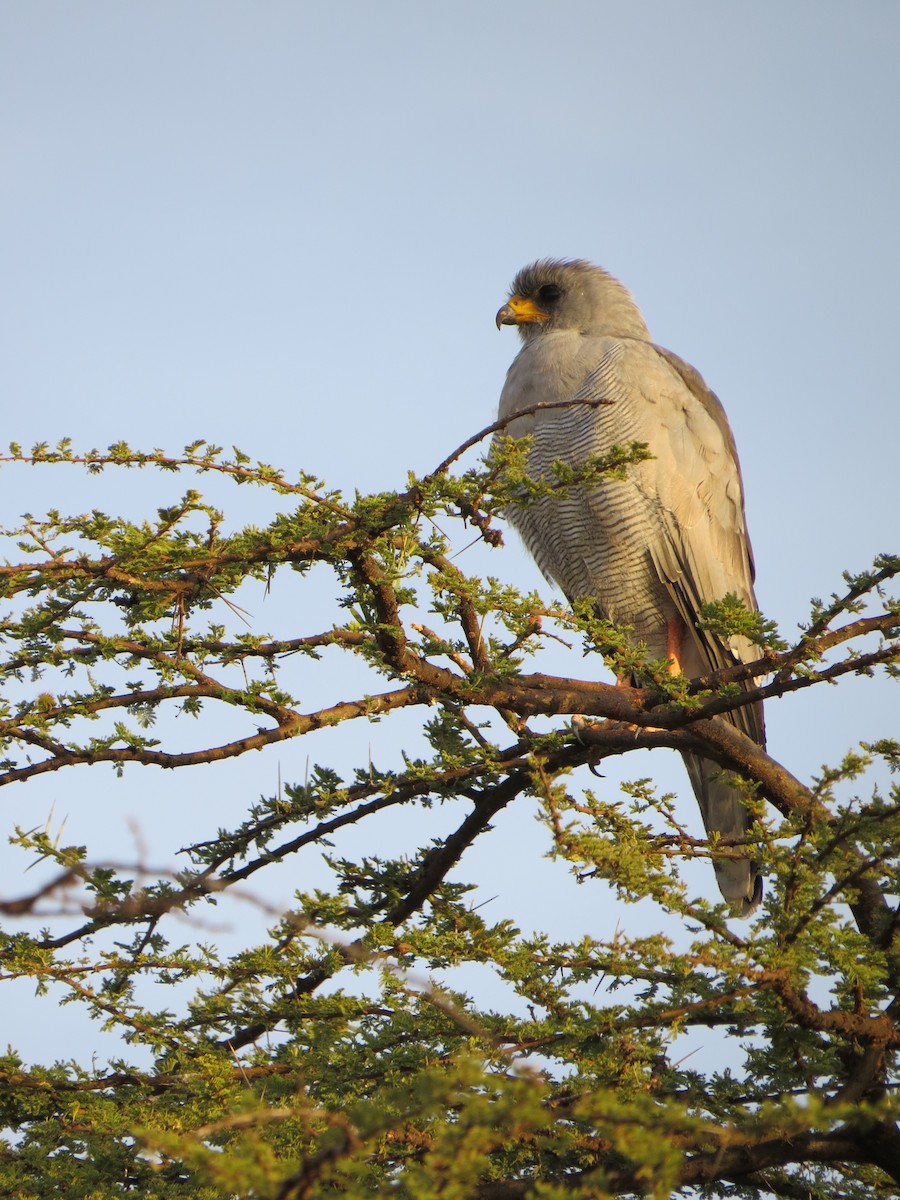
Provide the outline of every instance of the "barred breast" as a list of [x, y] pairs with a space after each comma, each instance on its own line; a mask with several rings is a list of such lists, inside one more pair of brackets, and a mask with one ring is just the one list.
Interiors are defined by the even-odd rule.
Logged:
[[[546, 497], [527, 507], [510, 508], [507, 515], [545, 575], [560, 586], [570, 601], [590, 595], [600, 613], [615, 623], [633, 627], [635, 637], [646, 642], [651, 656], [665, 656], [665, 629], [676, 610], [648, 555], [647, 547], [662, 535], [662, 520], [651, 479], [652, 463], [631, 467], [625, 480], [607, 479], [589, 487], [574, 487], [563, 498]], [[500, 404], [501, 417], [510, 417], [530, 405], [571, 399], [586, 385], [606, 402], [599, 405], [580, 405], [542, 412], [510, 421], [507, 432], [516, 438], [531, 433], [535, 439], [527, 461], [531, 478], [551, 478], [551, 465], [557, 459], [576, 466], [593, 454], [602, 454], [615, 445], [649, 440], [648, 420], [653, 418], [644, 399], [622, 383], [618, 370], [623, 351], [622, 341], [560, 333], [542, 338], [539, 344], [526, 347], [511, 368]]]

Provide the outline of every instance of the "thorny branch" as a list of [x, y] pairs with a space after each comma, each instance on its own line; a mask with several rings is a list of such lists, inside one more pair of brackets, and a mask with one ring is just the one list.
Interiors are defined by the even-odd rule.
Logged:
[[[900, 994], [896, 866], [900, 800], [841, 809], [826, 785], [803, 782], [720, 716], [739, 707], [877, 671], [898, 673], [900, 606], [884, 594], [900, 563], [886, 556], [815, 612], [796, 643], [685, 684], [638, 660], [628, 670], [644, 687], [615, 686], [592, 678], [568, 678], [523, 669], [527, 657], [561, 625], [600, 641], [590, 623], [466, 575], [452, 558], [437, 518], [474, 522], [488, 546], [499, 544], [489, 522], [507, 500], [500, 464], [453, 481], [448, 469], [465, 451], [506, 424], [496, 421], [402, 493], [347, 503], [315, 483], [199, 445], [180, 457], [123, 450], [75, 456], [66, 448], [3, 460], [188, 468], [271, 487], [301, 505], [266, 529], [225, 535], [221, 517], [190, 495], [143, 528], [91, 517], [34, 522], [19, 532], [27, 561], [0, 567], [10, 611], [0, 622], [8, 700], [0, 713], [1, 783], [21, 782], [71, 766], [143, 764], [173, 769], [232, 757], [352, 721], [421, 712], [432, 758], [409, 757], [401, 770], [314, 771], [308, 782], [255, 807], [241, 826], [189, 847], [192, 867], [140, 886], [33, 831], [19, 839], [57, 867], [50, 882], [0, 902], [3, 916], [25, 925], [65, 894], [60, 914], [81, 913], [78, 928], [10, 938], [0, 949], [9, 977], [52, 981], [130, 1037], [177, 1063], [208, 1055], [231, 1056], [216, 1085], [261, 1087], [262, 1107], [196, 1121], [193, 1145], [297, 1121], [320, 1122], [271, 1194], [297, 1197], [334, 1184], [347, 1161], [394, 1172], [425, 1162], [438, 1144], [430, 1118], [381, 1097], [393, 1070], [387, 1048], [409, 1050], [436, 1021], [416, 1070], [443, 1070], [474, 1045], [481, 1061], [473, 1095], [511, 1087], [510, 1054], [536, 1061], [527, 1086], [543, 1090], [537, 1118], [523, 1106], [469, 1193], [489, 1200], [531, 1196], [535, 1183], [632, 1195], [648, 1190], [647, 1174], [623, 1129], [657, 1125], [680, 1156], [673, 1187], [776, 1183], [790, 1196], [794, 1167], [867, 1165], [900, 1183], [900, 1145], [893, 1094]], [[453, 874], [500, 813], [527, 795], [547, 813], [555, 848], [586, 878], [607, 877], [629, 900], [651, 895], [690, 930], [684, 951], [650, 937], [554, 946], [500, 924], [494, 930], [462, 899]], [[573, 771], [610, 757], [658, 747], [699, 754], [746, 779], [775, 884], [789, 882], [760, 925], [730, 926], [721, 912], [680, 892], [666, 872], [679, 857], [741, 855], [744, 846], [689, 837], [662, 797], [613, 806], [580, 788]], [[164, 948], [167, 917], [238, 892], [236, 887], [395, 808], [454, 800], [452, 828], [389, 861], [332, 862], [334, 895], [302, 894], [262, 950], [223, 964]], [[448, 969], [457, 963], [485, 962], [524, 999], [529, 1016], [472, 1015], [464, 998], [410, 1008], [402, 986], [389, 1004], [344, 998], [340, 985], [347, 972], [408, 960]], [[227, 623], [198, 623], [215, 604], [237, 615], [236, 589], [286, 566], [302, 574], [316, 564], [331, 570], [344, 598], [332, 626], [297, 636], [229, 636]], [[798, 1061], [748, 1073], [737, 1091], [708, 1075], [708, 1093], [668, 1050], [687, 1027], [785, 1042]], [[112, 1071], [74, 1080], [3, 1067], [0, 1080], [11, 1095], [46, 1096], [61, 1110], [69, 1097], [132, 1089], [156, 1100], [191, 1094], [195, 1075], [162, 1060], [158, 1072]], [[365, 1133], [337, 1106], [278, 1103], [264, 1091], [282, 1080], [305, 1087], [296, 1069], [325, 1045], [320, 1074], [346, 1055], [348, 1091], [365, 1079], [384, 1125]], [[212, 746], [201, 734], [196, 749], [170, 751], [143, 732], [170, 709], [198, 712], [222, 704], [248, 721], [246, 734]], [[150, 974], [211, 978], [187, 1015], [160, 1020], [134, 1002], [131, 983]], [[349, 653], [392, 688], [309, 700], [304, 667], [328, 682], [318, 656]], [[134, 942], [86, 964], [59, 956], [130, 926], [140, 927]], [[466, 1086], [454, 1082], [447, 1090], [451, 1129], [465, 1129]], [[318, 910], [341, 932], [314, 947]], [[280, 681], [290, 668], [301, 677], [302, 708]], [[897, 767], [900, 750], [888, 742], [867, 752]], [[86, 720], [101, 722], [101, 737], [77, 737]], [[836, 928], [846, 933], [851, 951], [832, 948]], [[154, 673], [152, 683], [122, 679], [137, 669]], [[170, 1146], [148, 1138], [146, 1145], [165, 1160]], [[859, 763], [849, 762], [833, 779], [853, 779]], [[319, 1034], [323, 1020], [341, 1030], [332, 1040]], [[780, 827], [769, 822], [764, 800], [782, 816]], [[651, 810], [667, 832], [642, 824]], [[594, 1004], [608, 978], [609, 1006]], [[823, 988], [809, 963], [825, 963]]]

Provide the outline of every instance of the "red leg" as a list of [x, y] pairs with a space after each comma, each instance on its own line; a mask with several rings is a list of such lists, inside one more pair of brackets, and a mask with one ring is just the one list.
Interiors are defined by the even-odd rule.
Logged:
[[684, 629], [684, 623], [677, 617], [667, 622], [667, 642], [666, 653], [669, 660], [669, 673], [676, 674], [681, 673], [681, 651]]

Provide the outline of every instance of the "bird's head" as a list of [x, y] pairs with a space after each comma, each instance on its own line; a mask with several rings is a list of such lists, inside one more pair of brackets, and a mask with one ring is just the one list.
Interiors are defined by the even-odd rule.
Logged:
[[508, 301], [496, 314], [497, 328], [505, 324], [516, 325], [523, 340], [528, 340], [549, 330], [649, 339], [649, 332], [638, 308], [627, 289], [605, 270], [584, 260], [559, 260], [543, 259], [523, 268], [513, 281]]

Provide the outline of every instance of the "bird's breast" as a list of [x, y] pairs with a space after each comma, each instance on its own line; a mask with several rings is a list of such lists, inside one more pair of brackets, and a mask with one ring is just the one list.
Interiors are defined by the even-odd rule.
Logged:
[[[588, 487], [573, 487], [563, 495], [544, 498], [507, 513], [543, 572], [561, 587], [570, 599], [590, 595], [604, 615], [617, 623], [633, 626], [637, 637], [647, 642], [652, 654], [665, 655], [665, 627], [673, 612], [670, 596], [653, 568], [646, 547], [660, 534], [661, 520], [643, 464], [630, 468], [625, 479], [606, 478]], [[556, 460], [575, 466], [618, 445], [648, 440], [649, 407], [628, 385], [621, 366], [625, 350], [616, 338], [591, 339], [551, 334], [526, 346], [511, 368], [501, 397], [500, 418], [511, 418], [537, 404], [548, 406], [508, 424], [510, 436], [533, 435], [528, 464], [532, 479], [551, 479]]]

